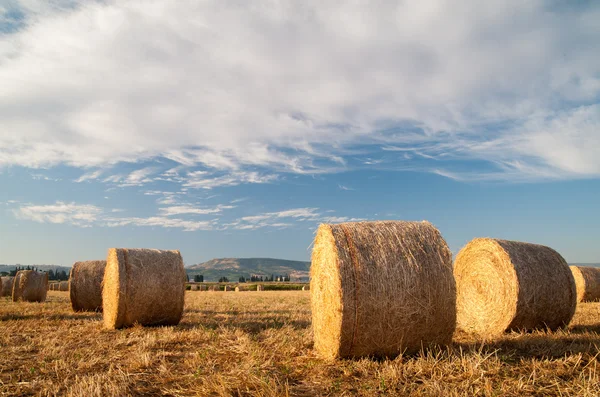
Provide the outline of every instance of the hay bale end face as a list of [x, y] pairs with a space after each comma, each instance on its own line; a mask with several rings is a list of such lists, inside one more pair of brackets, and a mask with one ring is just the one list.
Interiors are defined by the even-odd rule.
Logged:
[[336, 224], [323, 224], [318, 229], [312, 254], [310, 292], [315, 350], [323, 357], [334, 358], [374, 356], [379, 357], [393, 357], [402, 353], [413, 353], [429, 345], [448, 344], [451, 340], [456, 325], [455, 299], [455, 286], [452, 270], [452, 255], [440, 233], [434, 226], [427, 222], [379, 221]]
[[17, 272], [16, 277], [15, 275], [12, 291], [12, 299], [14, 303], [20, 300], [31, 302], [45, 302], [47, 294], [48, 275], [47, 273], [39, 272], [32, 270], [22, 270]]
[[574, 280], [568, 265], [562, 256], [549, 247], [528, 243], [487, 238], [479, 238], [471, 241], [458, 253], [454, 266], [454, 273], [457, 285], [457, 326], [464, 331], [484, 339], [496, 337], [509, 330], [517, 330], [528, 331], [538, 329], [554, 330], [567, 326], [575, 311], [577, 297]]
[[179, 251], [171, 251], [151, 249], [133, 249], [111, 248], [108, 253], [107, 262], [103, 282], [103, 313], [105, 327], [111, 329], [131, 326], [137, 323], [141, 325], [175, 325], [179, 323], [183, 312], [185, 292], [185, 272], [182, 258]]
[[259, 291], [263, 291], [264, 289], [264, 287], [263, 286], [259, 284], [256, 288], [258, 288], [255, 290]]
[[95, 261], [88, 261], [76, 262], [71, 269], [69, 279], [68, 286], [72, 308], [75, 312], [84, 311], [102, 311], [102, 282], [106, 265], [106, 261], [102, 260]]
[[577, 302], [595, 302], [600, 301], [600, 268], [598, 267], [570, 266], [576, 285], [577, 295]]
[[235, 292], [240, 292], [240, 287], [238, 286], [235, 287]]

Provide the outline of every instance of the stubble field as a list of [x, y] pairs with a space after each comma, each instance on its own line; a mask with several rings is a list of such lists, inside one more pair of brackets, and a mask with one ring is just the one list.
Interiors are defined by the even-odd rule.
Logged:
[[458, 333], [452, 346], [425, 351], [415, 356], [405, 356], [390, 360], [361, 359], [330, 362], [320, 359], [312, 349], [309, 291], [223, 292], [186, 291], [186, 308], [181, 324], [175, 327], [133, 328], [115, 331], [103, 330], [100, 314], [71, 312], [68, 292], [49, 291], [46, 303], [15, 303], [0, 297], [0, 395], [85, 396], [167, 395], [176, 396], [292, 396], [363, 395], [486, 396], [565, 395], [600, 396], [599, 360], [600, 346], [600, 303], [585, 303], [580, 305], [568, 331], [554, 333], [508, 334], [496, 341], [480, 344]]

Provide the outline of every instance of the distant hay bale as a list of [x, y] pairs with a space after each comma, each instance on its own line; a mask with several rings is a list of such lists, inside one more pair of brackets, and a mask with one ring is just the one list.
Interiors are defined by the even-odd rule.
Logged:
[[48, 275], [47, 273], [39, 272], [32, 270], [22, 270], [17, 272], [14, 281], [12, 292], [12, 299], [14, 303], [20, 300], [31, 302], [42, 302], [46, 300], [47, 293]]
[[568, 325], [575, 311], [577, 297], [574, 280], [568, 265], [561, 255], [549, 247], [528, 243], [487, 238], [479, 238], [471, 241], [458, 253], [454, 266], [454, 273], [457, 285], [457, 324], [460, 329], [483, 338], [497, 337], [506, 331], [515, 330], [528, 331], [538, 329], [554, 330]]
[[2, 277], [2, 292], [0, 296], [11, 296], [12, 294], [12, 287], [15, 280], [15, 278], [11, 276], [6, 276]]
[[179, 251], [171, 251], [151, 249], [134, 249], [110, 248], [108, 254], [106, 267], [103, 282], [103, 315], [105, 327], [111, 329], [131, 326], [137, 323], [141, 325], [177, 325], [182, 317], [185, 296], [184, 267], [182, 258]]
[[452, 255], [439, 231], [429, 222], [378, 221], [319, 225], [312, 254], [310, 289], [314, 346], [318, 353], [327, 358], [363, 357], [367, 356], [392, 357], [402, 353], [413, 353], [428, 345], [446, 344], [450, 342], [455, 328], [455, 286], [452, 270]]
[[310, 288], [309, 286], [302, 286], [302, 291], [306, 291], [311, 289]]
[[58, 290], [61, 291], [69, 291], [69, 281], [60, 281], [58, 286]]
[[258, 286], [257, 284], [257, 291], [262, 291], [264, 290], [263, 286], [259, 284]]
[[106, 260], [97, 260], [93, 261], [84, 261], [74, 263], [69, 276], [68, 286], [72, 308], [75, 312], [84, 311], [102, 311], [102, 282], [106, 265]]
[[230, 291], [230, 286], [229, 288], [226, 284], [224, 287], [224, 292]]
[[577, 295], [577, 302], [593, 302], [600, 301], [600, 268], [596, 267], [570, 266], [576, 285]]
[[240, 292], [240, 287], [238, 286], [235, 287], [235, 292]]
[[198, 291], [200, 290], [200, 286], [198, 285], [192, 285], [191, 288], [192, 291]]

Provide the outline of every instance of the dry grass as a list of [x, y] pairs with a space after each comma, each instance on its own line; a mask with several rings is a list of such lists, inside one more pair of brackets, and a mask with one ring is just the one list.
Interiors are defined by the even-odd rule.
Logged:
[[528, 334], [511, 333], [487, 344], [475, 344], [458, 334], [452, 346], [392, 360], [345, 360], [330, 362], [317, 358], [312, 347], [309, 295], [300, 291], [223, 293], [187, 292], [184, 316], [178, 326], [146, 328], [138, 326], [123, 330], [103, 330], [101, 313], [72, 313], [67, 292], [50, 291], [46, 303], [11, 302], [3, 297], [0, 303], [0, 395], [51, 395], [84, 396], [102, 395], [243, 396], [359, 395], [490, 396], [567, 395], [596, 396], [600, 394], [598, 359], [600, 351], [600, 303], [584, 303], [579, 306], [569, 331], [550, 334], [540, 331]]

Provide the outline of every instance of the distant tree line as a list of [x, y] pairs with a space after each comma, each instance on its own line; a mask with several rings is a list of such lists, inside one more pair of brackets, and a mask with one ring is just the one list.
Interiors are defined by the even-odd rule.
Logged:
[[271, 276], [251, 276], [250, 278], [246, 278], [242, 275], [239, 279], [239, 283], [252, 282], [289, 282], [290, 280], [290, 276], [288, 275], [280, 275], [276, 276], [272, 273]]
[[[242, 276], [239, 277], [238, 281], [239, 283], [254, 282], [290, 282], [291, 280], [289, 274], [283, 275], [276, 275], [272, 274], [269, 276], [254, 276], [254, 275], [249, 278]], [[193, 276], [193, 281], [199, 283], [204, 283], [204, 276], [198, 274]], [[225, 276], [223, 276], [218, 279], [218, 282], [222, 283], [226, 283], [231, 281]]]
[[[58, 271], [48, 270], [48, 279], [55, 281], [65, 281], [69, 279], [69, 276], [67, 272], [63, 270]], [[4, 272], [0, 273], [1, 275], [6, 276], [15, 276], [18, 271], [25, 270], [32, 270], [40, 272], [45, 272], [40, 270], [34, 266], [21, 266], [17, 265], [15, 269], [8, 272]]]
[[204, 276], [202, 275], [194, 275], [194, 279], [193, 277], [194, 282], [204, 282]]

